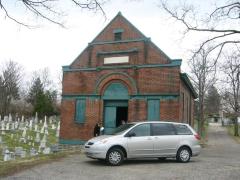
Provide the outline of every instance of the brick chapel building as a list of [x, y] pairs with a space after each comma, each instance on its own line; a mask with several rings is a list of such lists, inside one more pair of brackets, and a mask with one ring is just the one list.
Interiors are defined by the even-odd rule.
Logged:
[[102, 123], [105, 129], [105, 133], [109, 133], [115, 128], [120, 125], [122, 120], [127, 122], [152, 120], [163, 121], [171, 121], [188, 123], [193, 126], [193, 107], [196, 94], [187, 75], [181, 72], [181, 59], [171, 59], [154, 44], [151, 40], [144, 35], [119, 12], [116, 17], [109, 23], [69, 66], [63, 66], [63, 85], [61, 113], [60, 143], [73, 144], [81, 144], [93, 136], [93, 131], [94, 127], [97, 122]]

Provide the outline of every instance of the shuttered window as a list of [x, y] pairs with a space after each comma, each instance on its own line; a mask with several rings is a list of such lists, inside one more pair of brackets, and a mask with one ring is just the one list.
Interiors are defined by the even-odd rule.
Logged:
[[148, 120], [151, 121], [160, 120], [160, 100], [148, 100]]
[[85, 122], [85, 118], [86, 104], [86, 100], [84, 99], [80, 99], [76, 100], [76, 108], [75, 117], [75, 121], [78, 123], [83, 123]]

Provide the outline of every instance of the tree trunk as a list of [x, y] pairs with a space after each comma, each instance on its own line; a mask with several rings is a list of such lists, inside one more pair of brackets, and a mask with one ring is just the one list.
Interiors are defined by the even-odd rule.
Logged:
[[234, 118], [234, 136], [239, 136], [238, 125], [238, 118], [236, 115]]

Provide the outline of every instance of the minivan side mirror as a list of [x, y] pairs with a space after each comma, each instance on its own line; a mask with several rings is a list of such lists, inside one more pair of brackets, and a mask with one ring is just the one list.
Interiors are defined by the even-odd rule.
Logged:
[[133, 137], [137, 135], [133, 132], [129, 132], [126, 136], [127, 137]]

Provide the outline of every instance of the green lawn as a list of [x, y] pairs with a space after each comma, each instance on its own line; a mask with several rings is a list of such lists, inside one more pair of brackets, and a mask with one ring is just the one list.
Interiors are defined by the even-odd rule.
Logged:
[[[209, 126], [207, 121], [206, 120], [204, 127], [204, 131], [202, 132], [201, 141], [200, 143], [204, 146], [207, 144], [208, 138], [208, 132], [207, 134], [208, 130], [208, 126]], [[197, 133], [198, 131], [198, 122], [196, 119], [194, 122], [194, 128]]]
[[[234, 125], [229, 125], [227, 126], [228, 132], [239, 144], [240, 142], [240, 136], [236, 136], [238, 137], [234, 136]], [[240, 135], [240, 126], [238, 127], [239, 129], [238, 130]]]
[[36, 165], [49, 162], [54, 161], [67, 156], [69, 153], [65, 152], [59, 152], [61, 153], [57, 153], [46, 155], [40, 155], [33, 157], [24, 158], [13, 161], [1, 162], [0, 165], [0, 177], [6, 176], [11, 174], [16, 173], [22, 170], [30, 168]]

